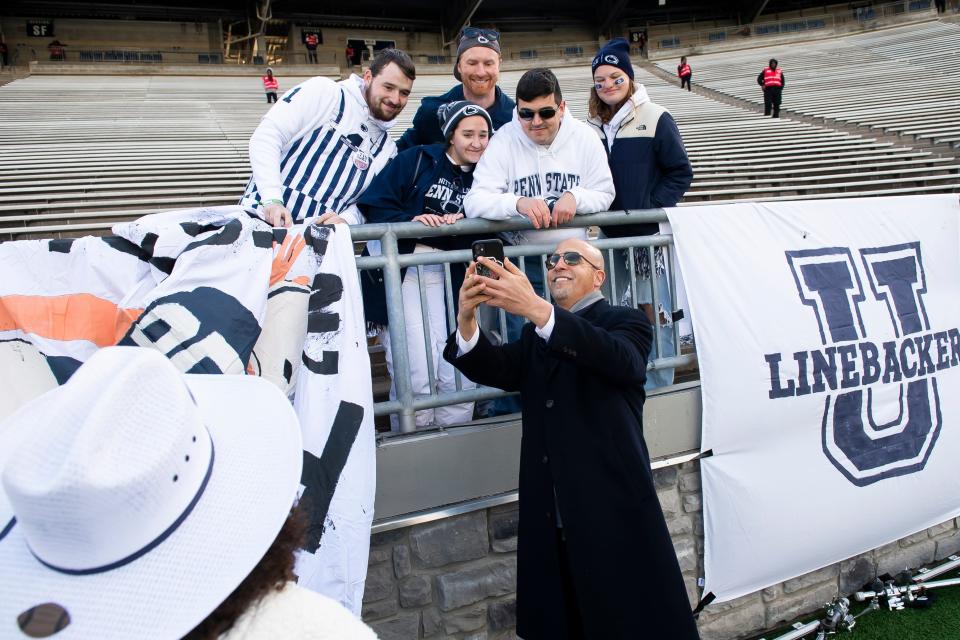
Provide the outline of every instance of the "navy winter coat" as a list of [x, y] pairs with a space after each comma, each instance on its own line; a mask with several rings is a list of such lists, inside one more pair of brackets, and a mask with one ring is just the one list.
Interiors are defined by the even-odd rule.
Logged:
[[[608, 140], [599, 119], [592, 118], [587, 121], [599, 134], [607, 151], [616, 194], [610, 210], [663, 208], [675, 206], [692, 182], [693, 171], [677, 126], [671, 115], [662, 107], [647, 100], [639, 104], [635, 93], [632, 112], [621, 121], [613, 140]], [[609, 237], [650, 235], [659, 231], [656, 223], [603, 227], [604, 233]]]
[[[409, 128], [396, 143], [398, 150], [402, 151], [417, 145], [424, 145], [445, 142], [437, 115], [438, 108], [444, 104], [465, 99], [462, 84], [458, 84], [446, 93], [439, 96], [432, 96], [423, 98], [413, 120], [413, 126]], [[515, 103], [497, 86], [495, 90], [496, 96], [494, 104], [487, 110], [491, 118], [495, 131], [512, 119]]]
[[680, 568], [654, 485], [642, 422], [647, 361], [652, 343], [652, 327], [643, 312], [599, 301], [575, 313], [555, 307], [555, 323], [549, 342], [536, 335], [533, 323], [525, 324], [519, 341], [494, 347], [481, 332], [477, 345], [459, 358], [455, 335], [450, 335], [443, 356], [472, 381], [522, 394], [522, 431], [520, 460], [517, 609], [517, 634], [528, 640], [553, 640], [577, 637], [567, 628], [559, 558], [556, 509], [562, 520], [569, 566], [586, 638], [608, 640], [660, 639], [696, 640], [698, 635]]

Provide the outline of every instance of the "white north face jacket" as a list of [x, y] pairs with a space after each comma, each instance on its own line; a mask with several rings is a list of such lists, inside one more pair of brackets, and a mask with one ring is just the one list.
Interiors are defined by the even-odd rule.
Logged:
[[[542, 199], [557, 198], [569, 191], [577, 200], [577, 214], [606, 211], [615, 197], [614, 186], [603, 145], [593, 131], [567, 111], [564, 115], [557, 136], [549, 146], [539, 145], [530, 140], [524, 132], [517, 115], [495, 133], [475, 169], [473, 184], [463, 203], [467, 217], [501, 220], [520, 215], [515, 206], [522, 196]], [[586, 229], [551, 229], [545, 230], [528, 230], [509, 233], [509, 239], [516, 244], [555, 244], [567, 238], [586, 238]]]

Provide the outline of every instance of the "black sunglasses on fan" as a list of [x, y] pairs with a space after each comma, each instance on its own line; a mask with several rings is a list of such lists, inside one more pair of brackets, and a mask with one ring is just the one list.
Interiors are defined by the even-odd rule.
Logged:
[[561, 259], [569, 266], [576, 266], [582, 261], [597, 270], [601, 270], [599, 268], [578, 252], [574, 251], [567, 251], [560, 254], [553, 254], [545, 258], [545, 263], [547, 270], [551, 270], [555, 268]]
[[533, 120], [535, 115], [539, 115], [542, 120], [548, 120], [556, 116], [558, 109], [553, 107], [544, 107], [537, 110], [526, 108], [518, 108], [518, 117], [524, 120]]
[[466, 38], [475, 38], [482, 37], [489, 41], [495, 41], [499, 40], [500, 34], [498, 31], [490, 29], [485, 29], [473, 27], [466, 27], [462, 30], [461, 39]]

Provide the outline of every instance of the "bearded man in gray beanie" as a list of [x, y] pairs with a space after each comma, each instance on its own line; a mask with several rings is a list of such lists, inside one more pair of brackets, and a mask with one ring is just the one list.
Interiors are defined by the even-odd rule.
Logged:
[[460, 34], [454, 73], [455, 78], [462, 82], [443, 95], [423, 98], [411, 126], [397, 142], [397, 149], [401, 151], [418, 145], [433, 144], [445, 141], [438, 119], [438, 110], [442, 105], [456, 101], [466, 100], [482, 107], [490, 114], [494, 130], [512, 120], [515, 103], [497, 85], [501, 60], [500, 33], [494, 30], [466, 26]]

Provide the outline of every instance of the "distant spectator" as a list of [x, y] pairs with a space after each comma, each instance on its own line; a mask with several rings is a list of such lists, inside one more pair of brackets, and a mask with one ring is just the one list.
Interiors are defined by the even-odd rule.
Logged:
[[782, 91], [785, 86], [785, 78], [782, 70], [778, 68], [778, 61], [775, 59], [769, 59], [769, 66], [761, 71], [757, 78], [757, 83], [762, 87], [764, 96], [764, 116], [770, 116], [772, 111], [772, 118], [779, 118], [782, 96]]
[[319, 43], [319, 39], [316, 33], [308, 33], [305, 38], [305, 46], [307, 50], [307, 58], [309, 63], [317, 64], [317, 57], [316, 50]]
[[438, 109], [441, 105], [458, 100], [467, 100], [482, 107], [489, 113], [495, 131], [512, 120], [515, 103], [497, 86], [501, 61], [500, 34], [495, 30], [466, 27], [461, 34], [458, 47], [458, 54], [453, 73], [461, 83], [442, 95], [423, 98], [413, 120], [413, 124], [396, 143], [399, 151], [418, 145], [439, 143], [444, 141], [437, 117]]
[[346, 66], [349, 67], [353, 66], [354, 64], [355, 51], [351, 44], [348, 43], [345, 49], [345, 56]]
[[9, 66], [8, 48], [6, 44], [0, 39], [0, 68], [4, 67]]
[[692, 71], [691, 67], [687, 62], [686, 56], [682, 56], [678, 68], [678, 76], [681, 81], [681, 90], [685, 85], [688, 91], [692, 91], [691, 86]]
[[[492, 126], [489, 114], [479, 106], [466, 101], [455, 101], [442, 106], [437, 114], [447, 143], [417, 146], [404, 151], [388, 164], [357, 202], [368, 222], [400, 222], [415, 221], [434, 227], [451, 224], [463, 218], [463, 199], [473, 184], [473, 169], [487, 147]], [[456, 392], [454, 369], [441, 356], [449, 332], [444, 292], [444, 265], [427, 265], [418, 269], [406, 268], [402, 270], [402, 293], [411, 384], [414, 395]], [[379, 270], [361, 272], [365, 316], [368, 321], [384, 327], [388, 322], [383, 274]], [[473, 416], [473, 402], [416, 411], [416, 423], [418, 427], [434, 424], [443, 426], [469, 422]], [[469, 248], [473, 237], [461, 235], [399, 240], [399, 253], [418, 253]], [[381, 332], [380, 340], [383, 345], [391, 379], [395, 379], [392, 345], [386, 332]], [[452, 290], [458, 291], [464, 279], [465, 267], [463, 263], [450, 264]], [[432, 365], [436, 389], [431, 389], [427, 365]], [[461, 388], [470, 389], [476, 386], [464, 377]], [[420, 294], [421, 278], [425, 294], [422, 300]], [[391, 398], [395, 399], [396, 389], [391, 387]], [[398, 429], [399, 423], [393, 418], [393, 428]], [[425, 333], [431, 338], [425, 345]]]
[[938, 15], [946, 12], [946, 0], [935, 0], [935, 4]]
[[54, 40], [48, 45], [49, 53], [49, 57], [51, 61], [65, 61], [65, 46], [58, 40]]
[[277, 102], [277, 95], [279, 84], [271, 68], [266, 68], [266, 74], [262, 78], [264, 88], [268, 104]]

